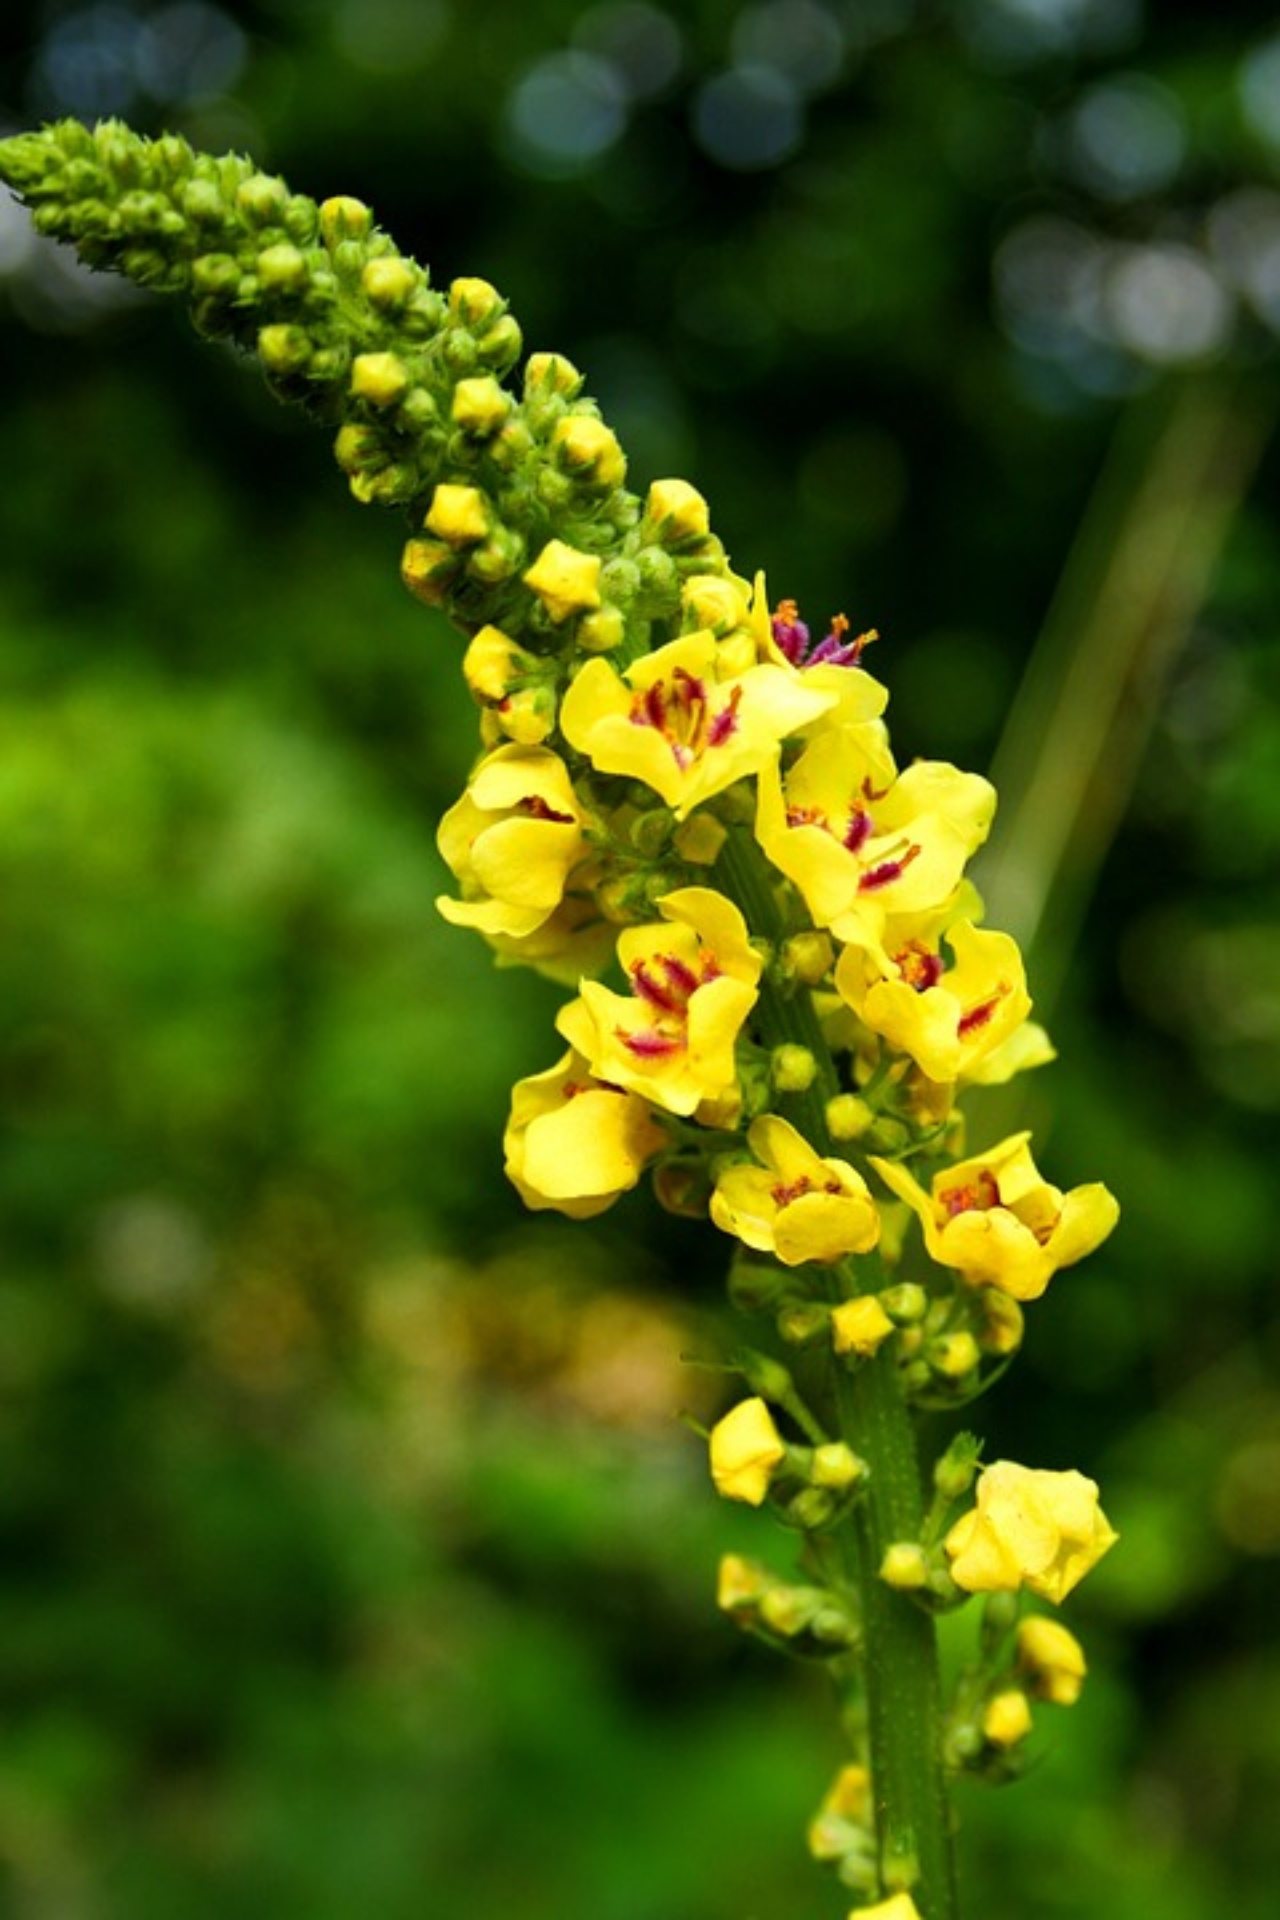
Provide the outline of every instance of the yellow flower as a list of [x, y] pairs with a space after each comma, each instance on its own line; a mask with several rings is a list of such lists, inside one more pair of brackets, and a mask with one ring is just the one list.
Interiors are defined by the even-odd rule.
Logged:
[[936, 1175], [927, 1194], [904, 1166], [872, 1156], [871, 1163], [889, 1187], [912, 1207], [921, 1221], [928, 1253], [938, 1264], [958, 1268], [969, 1283], [995, 1285], [1019, 1301], [1039, 1298], [1055, 1272], [1080, 1260], [1102, 1243], [1118, 1220], [1118, 1205], [1104, 1184], [1090, 1183], [1063, 1193], [1040, 1178], [1027, 1144], [1031, 1135], [1022, 1131], [982, 1154], [964, 1160]]
[[1079, 1698], [1087, 1671], [1083, 1650], [1073, 1634], [1057, 1621], [1036, 1614], [1021, 1621], [1017, 1630], [1017, 1664], [1035, 1696], [1058, 1705], [1073, 1705]]
[[552, 1069], [520, 1080], [514, 1087], [511, 1114], [504, 1138], [507, 1174], [531, 1210], [555, 1209], [576, 1220], [595, 1216], [637, 1183], [646, 1165], [667, 1145], [667, 1136], [641, 1097], [594, 1080], [583, 1058], [570, 1049]]
[[589, 892], [567, 894], [552, 914], [529, 933], [520, 937], [487, 930], [485, 937], [497, 957], [498, 964], [525, 966], [564, 986], [578, 987], [584, 977], [594, 977], [603, 972], [613, 958], [617, 928], [602, 917]]
[[1030, 1469], [1002, 1460], [984, 1470], [977, 1483], [975, 1506], [955, 1523], [944, 1541], [955, 1583], [968, 1592], [1015, 1591], [1024, 1586], [1057, 1605], [1118, 1538], [1100, 1508], [1096, 1483], [1074, 1470], [1062, 1472]]
[[593, 981], [584, 981], [580, 998], [562, 1009], [557, 1024], [562, 1036], [589, 1058], [594, 1073], [603, 1081], [630, 1088], [673, 1114], [691, 1115], [703, 1101], [717, 1101], [730, 1094], [736, 1079], [735, 1042], [755, 1001], [762, 962], [749, 944], [746, 924], [736, 907], [713, 889], [692, 887], [666, 894], [658, 904], [664, 923], [625, 928], [618, 939], [618, 959], [633, 988], [629, 998]]
[[1004, 1043], [1024, 1020], [1031, 1006], [1018, 944], [1007, 934], [979, 929], [964, 919], [945, 929], [953, 960], [949, 966], [937, 938], [908, 938], [888, 952], [877, 942], [861, 942], [844, 947], [835, 971], [836, 990], [869, 1029], [915, 1061], [929, 1080], [947, 1084], [970, 1076], [972, 1069]]
[[849, 1253], [867, 1251], [879, 1237], [879, 1216], [864, 1180], [853, 1168], [836, 1158], [823, 1159], [787, 1120], [767, 1113], [751, 1122], [746, 1142], [762, 1165], [735, 1164], [719, 1175], [709, 1208], [715, 1225], [755, 1249], [773, 1253], [784, 1265], [795, 1266], [807, 1261], [832, 1262]]
[[860, 665], [864, 647], [879, 637], [874, 630], [848, 639], [850, 624], [843, 614], [835, 616], [828, 633], [815, 642], [794, 601], [784, 598], [770, 615], [763, 572], [756, 575], [752, 605], [752, 623], [762, 659], [793, 666], [804, 674], [807, 683], [831, 691], [836, 698], [829, 718], [829, 724], [852, 724], [876, 720], [889, 700], [887, 690]]
[[703, 630], [678, 639], [637, 660], [622, 677], [603, 656], [590, 659], [572, 681], [560, 711], [564, 737], [601, 771], [637, 778], [658, 792], [681, 820], [700, 803], [774, 758], [779, 740], [830, 707], [831, 695], [806, 687], [792, 670], [776, 666], [753, 666], [740, 673], [727, 672], [724, 652], [712, 633]]
[[588, 852], [583, 830], [585, 817], [563, 762], [549, 749], [511, 744], [494, 750], [479, 763], [462, 798], [443, 815], [438, 832], [439, 850], [462, 887], [464, 899], [439, 898], [437, 908], [450, 923], [473, 927], [486, 934], [523, 938], [542, 926], [560, 905], [569, 874]]
[[765, 1400], [756, 1395], [738, 1404], [713, 1427], [709, 1437], [710, 1471], [717, 1490], [723, 1497], [758, 1506], [764, 1502], [775, 1469], [785, 1458], [786, 1450]]
[[965, 861], [986, 836], [994, 806], [994, 793], [986, 781], [948, 766], [918, 762], [899, 776], [878, 723], [822, 727], [783, 780], [775, 766], [764, 767], [760, 775], [756, 834], [771, 862], [797, 884], [817, 925], [830, 926], [841, 940], [877, 936], [888, 913], [921, 912], [947, 901], [959, 882]]

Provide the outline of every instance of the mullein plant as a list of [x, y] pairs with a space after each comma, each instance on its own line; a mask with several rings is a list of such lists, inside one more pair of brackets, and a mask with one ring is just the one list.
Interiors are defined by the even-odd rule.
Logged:
[[[403, 582], [465, 636], [462, 669], [478, 709], [480, 756], [438, 839], [456, 888], [437, 904], [507, 964], [526, 964], [564, 985], [558, 1059], [514, 1087], [505, 1169], [529, 1207], [590, 1219], [648, 1175], [663, 1206], [712, 1221], [730, 1240], [729, 1299], [772, 1336], [729, 1357], [744, 1394], [707, 1435], [712, 1483], [723, 1498], [770, 1509], [797, 1546], [794, 1574], [733, 1554], [720, 1564], [718, 1605], [743, 1629], [828, 1666], [851, 1750], [811, 1825], [809, 1843], [863, 1920], [955, 1920], [950, 1777], [1016, 1777], [1040, 1703], [1068, 1706], [1081, 1692], [1086, 1660], [1055, 1609], [1115, 1541], [1093, 1481], [1076, 1470], [981, 1461], [979, 1442], [962, 1432], [933, 1463], [919, 1459], [917, 1414], [966, 1405], [1005, 1371], [1023, 1339], [1023, 1306], [1109, 1235], [1118, 1208], [1100, 1183], [1061, 1191], [1039, 1172], [1025, 1132], [969, 1152], [959, 1099], [1051, 1058], [1012, 938], [988, 928], [965, 866], [988, 833], [996, 798], [986, 780], [934, 761], [897, 768], [883, 716], [887, 694], [864, 664], [874, 637], [836, 617], [824, 633], [730, 566], [699, 491], [678, 477], [628, 491], [625, 455], [570, 361], [551, 351], [529, 355], [504, 299], [482, 278], [436, 289], [352, 197], [313, 202], [241, 158], [198, 155], [183, 140], [65, 122], [0, 143], [0, 173], [29, 205], [38, 231], [72, 242], [87, 262], [189, 300], [197, 330], [255, 354], [272, 391], [324, 420], [354, 497], [408, 514]], [[936, 1618], [979, 1599], [973, 1652], [945, 1700], [936, 1655]]]

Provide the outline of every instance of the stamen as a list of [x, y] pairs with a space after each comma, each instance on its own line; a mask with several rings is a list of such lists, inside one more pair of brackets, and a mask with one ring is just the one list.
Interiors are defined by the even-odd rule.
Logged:
[[730, 691], [727, 704], [713, 720], [708, 730], [707, 746], [720, 746], [739, 729], [738, 710], [742, 696], [742, 689], [740, 685], [734, 685]]
[[991, 997], [975, 1005], [962, 1013], [958, 1022], [957, 1032], [960, 1037], [964, 1037], [985, 1025], [993, 1016], [1002, 999], [1011, 991], [1007, 983], [1002, 983]]
[[919, 845], [913, 844], [908, 847], [900, 857], [889, 859], [866, 871], [859, 880], [859, 892], [875, 891], [896, 881], [910, 864], [919, 856], [921, 849]]
[[922, 993], [936, 986], [944, 971], [941, 955], [916, 942], [912, 942], [892, 958], [898, 968], [901, 979], [918, 993]]
[[803, 663], [808, 650], [810, 639], [809, 629], [799, 618], [798, 606], [794, 599], [787, 598], [780, 601], [771, 621], [771, 627], [774, 640], [792, 665], [799, 666]]
[[672, 992], [671, 970], [664, 956], [660, 962], [668, 975], [669, 985], [664, 986], [655, 979], [646, 961], [639, 961], [629, 969], [632, 984], [637, 997], [662, 1012], [674, 1015], [683, 1012], [688, 998], [688, 992]]
[[850, 813], [849, 822], [842, 843], [846, 851], [856, 854], [873, 834], [874, 824], [871, 815], [861, 808], [856, 808]]
[[537, 795], [528, 795], [523, 797], [516, 803], [516, 811], [528, 817], [543, 821], [566, 824], [573, 824], [573, 816], [553, 809], [545, 799]]
[[974, 1210], [986, 1210], [1000, 1204], [1000, 1194], [995, 1178], [988, 1170], [982, 1168], [971, 1183], [954, 1187], [945, 1191], [939, 1196], [940, 1202], [949, 1219], [961, 1213]]
[[615, 1035], [632, 1054], [641, 1059], [656, 1059], [669, 1057], [683, 1049], [684, 1045], [683, 1037], [664, 1034], [652, 1029], [638, 1031], [629, 1034], [618, 1028]]
[[679, 995], [682, 1008], [686, 1006], [689, 999], [702, 983], [692, 969], [676, 956], [663, 954], [660, 963], [674, 992]]

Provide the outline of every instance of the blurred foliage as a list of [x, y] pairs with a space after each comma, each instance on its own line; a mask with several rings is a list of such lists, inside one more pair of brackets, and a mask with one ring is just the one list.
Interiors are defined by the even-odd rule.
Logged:
[[[837, 1757], [820, 1685], [739, 1643], [711, 1607], [715, 1558], [762, 1529], [714, 1507], [681, 1407], [711, 1416], [718, 1385], [679, 1356], [712, 1353], [723, 1242], [634, 1200], [590, 1228], [524, 1221], [501, 1179], [498, 1141], [510, 1079], [550, 1059], [552, 994], [436, 921], [434, 822], [460, 786], [474, 741], [454, 637], [397, 589], [398, 526], [347, 502], [324, 447], [164, 306], [83, 275], [0, 206], [0, 977], [0, 1515], [0, 1915], [18, 1920], [147, 1920], [447, 1912], [671, 1920], [840, 1912], [799, 1841]], [[704, 487], [737, 560], [809, 607], [880, 626], [899, 751], [1013, 769], [990, 879], [1011, 924], [1027, 904], [1007, 882], [1046, 808], [1067, 828], [1034, 875], [1060, 1061], [1029, 1088], [1024, 1109], [1060, 1182], [1104, 1176], [1126, 1207], [1115, 1241], [1036, 1306], [1025, 1358], [980, 1413], [990, 1452], [1096, 1473], [1125, 1542], [1071, 1608], [1095, 1672], [1026, 1784], [962, 1804], [968, 1906], [992, 1920], [1261, 1920], [1274, 1901], [1280, 1757], [1280, 1361], [1273, 1153], [1280, 1084], [1280, 573], [1273, 418], [1280, 301], [1280, 44], [1271, 7], [1143, 8], [1138, 0], [779, 0], [495, 6], [449, 0], [70, 1], [8, 10], [0, 29], [0, 123], [105, 111], [252, 152], [307, 193], [356, 192], [441, 277], [479, 271], [509, 294], [529, 339], [577, 358], [645, 480], [675, 469]], [[1227, 467], [1168, 456], [1189, 405], [1238, 451]], [[1070, 745], [1062, 789], [1026, 798], [1047, 743]]]

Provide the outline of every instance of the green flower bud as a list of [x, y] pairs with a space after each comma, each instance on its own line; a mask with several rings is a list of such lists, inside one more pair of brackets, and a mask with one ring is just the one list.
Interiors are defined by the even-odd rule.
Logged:
[[788, 1043], [776, 1047], [772, 1053], [770, 1063], [774, 1088], [780, 1093], [798, 1093], [806, 1091], [815, 1081], [817, 1070], [817, 1063], [811, 1050], [800, 1045]]
[[381, 311], [394, 312], [405, 304], [417, 287], [421, 276], [408, 261], [397, 255], [388, 255], [369, 260], [364, 266], [361, 277], [363, 290], [371, 303]]
[[495, 526], [487, 538], [470, 551], [467, 557], [467, 572], [475, 580], [491, 585], [496, 585], [512, 578], [521, 570], [527, 558], [527, 548], [523, 537], [515, 531], [504, 526]]
[[282, 324], [273, 324], [260, 329], [257, 338], [257, 352], [264, 367], [271, 375], [286, 376], [297, 374], [306, 366], [311, 356], [311, 345], [307, 334], [297, 326]]
[[447, 329], [440, 335], [439, 352], [447, 373], [456, 379], [460, 379], [471, 374], [477, 362], [476, 342], [469, 331], [456, 326]]
[[679, 603], [680, 580], [678, 570], [670, 555], [660, 548], [651, 546], [642, 549], [636, 557], [639, 580], [638, 598], [642, 607], [651, 614], [674, 613]]
[[184, 215], [192, 223], [203, 226], [220, 226], [226, 219], [227, 210], [224, 198], [212, 181], [205, 179], [194, 179], [187, 184], [179, 197], [179, 204]]
[[[620, 608], [610, 605], [604, 605], [581, 618], [576, 635], [579, 646], [589, 653], [599, 653], [611, 651], [622, 643], [626, 634], [625, 620]], [[663, 815], [669, 821], [670, 815]]]
[[237, 209], [248, 219], [260, 226], [282, 224], [289, 198], [288, 191], [282, 180], [256, 172], [241, 183], [235, 195]]
[[231, 254], [219, 252], [201, 255], [192, 263], [191, 277], [194, 288], [200, 294], [230, 298], [238, 291], [241, 279], [241, 269], [236, 259]]
[[829, 1338], [830, 1308], [820, 1303], [792, 1301], [781, 1307], [776, 1316], [776, 1324], [779, 1335], [787, 1344], [800, 1347], [816, 1344]]
[[306, 286], [308, 277], [307, 263], [303, 254], [290, 242], [280, 242], [258, 253], [255, 265], [258, 278], [265, 291], [276, 293], [294, 293]]
[[885, 1313], [899, 1326], [910, 1326], [918, 1324], [924, 1317], [928, 1307], [928, 1297], [923, 1287], [916, 1283], [902, 1283], [881, 1292], [878, 1297]]
[[640, 573], [633, 560], [619, 556], [606, 559], [601, 570], [600, 583], [602, 600], [615, 606], [625, 612], [637, 598], [640, 585]]
[[522, 331], [513, 316], [505, 313], [476, 340], [477, 356], [481, 364], [499, 373], [509, 370], [518, 359], [523, 347]]
[[970, 1490], [979, 1468], [982, 1443], [972, 1434], [963, 1432], [954, 1437], [947, 1449], [936, 1463], [933, 1474], [934, 1486], [940, 1495], [949, 1500], [963, 1499]]

